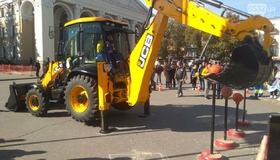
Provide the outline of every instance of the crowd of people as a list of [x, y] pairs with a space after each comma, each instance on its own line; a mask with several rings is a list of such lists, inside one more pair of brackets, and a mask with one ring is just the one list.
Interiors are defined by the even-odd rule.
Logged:
[[[162, 85], [162, 78], [165, 78], [165, 87], [169, 89], [173, 89], [177, 87], [178, 91], [175, 97], [183, 97], [182, 84], [187, 83], [191, 84], [191, 90], [198, 90], [202, 91], [205, 99], [211, 99], [209, 95], [209, 90], [213, 88], [214, 84], [203, 77], [207, 76], [209, 73], [209, 69], [213, 64], [220, 65], [222, 69], [223, 66], [228, 64], [222, 64], [218, 61], [194, 61], [192, 60], [188, 63], [181, 61], [177, 61], [164, 62], [162, 65], [158, 60], [156, 63], [154, 69], [153, 75], [151, 79], [151, 84], [153, 89], [156, 90], [156, 85]], [[269, 79], [265, 83], [247, 89], [253, 89], [254, 93], [253, 98], [263, 97], [265, 90], [269, 94], [269, 98], [274, 99], [280, 101], [280, 65], [279, 67], [275, 67]], [[216, 83], [216, 99], [222, 99], [221, 90], [223, 85]]]
[[[204, 95], [205, 99], [210, 99], [209, 92], [210, 88], [212, 87], [212, 83], [206, 79], [203, 78], [209, 74], [209, 69], [212, 65], [213, 62], [201, 61], [203, 62], [190, 61], [188, 64], [183, 61], [175, 61], [165, 62], [164, 61], [163, 66], [158, 60], [155, 65], [153, 74], [151, 80], [151, 85], [154, 90], [156, 89], [156, 85], [162, 85], [162, 74], [165, 78], [165, 87], [170, 89], [172, 88], [176, 88], [176, 85], [178, 90], [176, 96], [177, 97], [182, 97], [183, 95], [182, 85], [189, 82], [190, 85], [191, 83], [192, 90], [200, 90], [204, 92]], [[222, 98], [220, 91], [222, 87], [220, 84], [217, 84], [217, 97], [218, 99]], [[156, 80], [153, 80], [155, 76]], [[218, 64], [220, 63], [215, 63]], [[188, 74], [189, 71], [189, 76]]]

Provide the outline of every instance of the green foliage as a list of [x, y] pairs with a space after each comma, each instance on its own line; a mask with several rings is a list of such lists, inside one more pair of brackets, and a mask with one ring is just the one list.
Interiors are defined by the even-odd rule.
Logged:
[[[198, 50], [198, 54], [200, 55], [210, 35], [201, 31], [182, 24], [181, 22], [178, 22], [172, 19], [169, 19], [162, 42], [161, 47], [159, 51], [159, 55], [164, 59], [168, 56], [168, 54], [174, 53], [176, 57], [180, 53], [182, 48], [186, 49], [189, 47], [196, 47]], [[225, 40], [218, 37], [212, 36], [204, 55], [205, 57], [219, 59], [224, 62], [229, 60], [232, 52], [233, 52], [234, 48], [240, 44], [239, 40], [233, 37], [228, 40]], [[227, 12], [226, 15], [227, 18], [233, 20], [238, 20], [240, 19], [239, 15], [234, 14], [230, 12]]]

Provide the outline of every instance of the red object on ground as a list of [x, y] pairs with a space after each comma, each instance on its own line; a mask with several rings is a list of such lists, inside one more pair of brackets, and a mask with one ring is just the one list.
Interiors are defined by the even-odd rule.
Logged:
[[159, 92], [163, 91], [161, 85], [160, 84], [158, 90]]
[[228, 129], [227, 135], [234, 138], [244, 138], [245, 136], [245, 132], [239, 129], [238, 130], [234, 129], [230, 129], [229, 131]]
[[211, 154], [210, 150], [207, 150], [203, 151], [200, 155], [200, 160], [222, 160], [222, 158], [223, 156], [219, 153], [217, 151], [213, 151], [213, 154]]
[[225, 138], [218, 138], [217, 140], [216, 138], [215, 145], [215, 146], [220, 148], [227, 149], [232, 149], [236, 147], [236, 143], [232, 140], [229, 139], [225, 140], [223, 139]]
[[229, 87], [224, 87], [221, 89], [221, 93], [224, 98], [224, 99], [228, 100], [230, 96], [231, 96], [233, 92], [231, 88]]
[[243, 119], [239, 119], [238, 122], [238, 126], [246, 127], [250, 127], [251, 125], [251, 124], [248, 120], [244, 120], [243, 122]]

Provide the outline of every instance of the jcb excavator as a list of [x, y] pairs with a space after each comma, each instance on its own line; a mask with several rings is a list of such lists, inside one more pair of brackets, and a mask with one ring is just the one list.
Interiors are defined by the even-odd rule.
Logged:
[[[244, 42], [240, 46], [236, 47], [232, 55], [230, 65], [219, 73], [214, 73], [206, 77], [212, 81], [216, 81], [224, 85], [240, 89], [251, 87], [264, 82], [271, 73], [272, 67], [271, 53], [269, 49], [275, 40], [269, 35], [274, 27], [270, 21], [264, 17], [257, 15], [253, 16], [225, 5], [221, 2], [213, 0], [146, 0], [146, 4], [150, 6], [146, 22], [143, 28], [144, 32], [133, 50], [130, 50], [129, 45], [128, 35], [135, 33], [128, 29], [128, 25], [122, 22], [100, 17], [90, 17], [73, 20], [65, 24], [63, 28], [61, 46], [60, 59], [55, 62], [50, 62], [49, 69], [43, 78], [35, 84], [14, 84], [10, 86], [11, 94], [9, 100], [5, 106], [11, 110], [15, 110], [21, 105], [25, 103], [30, 112], [36, 116], [43, 116], [49, 108], [49, 100], [55, 100], [64, 101], [67, 110], [76, 121], [87, 122], [100, 116], [101, 120], [101, 133], [108, 132], [108, 125], [106, 121], [106, 114], [110, 106], [119, 110], [126, 110], [131, 108], [137, 104], [144, 104], [144, 114], [149, 115], [149, 102], [150, 90], [149, 83], [152, 71], [165, 30], [168, 18], [172, 18], [189, 26], [221, 38], [227, 39], [231, 37], [235, 37]], [[213, 6], [234, 12], [248, 18], [236, 23], [235, 23], [206, 9], [203, 3], [207, 3]], [[113, 45], [118, 55], [117, 63], [112, 63], [108, 45]], [[264, 32], [263, 46], [257, 41], [252, 31], [259, 30]], [[105, 37], [110, 34], [113, 38], [114, 42], [108, 42]], [[151, 20], [153, 8], [157, 10], [156, 16]]]

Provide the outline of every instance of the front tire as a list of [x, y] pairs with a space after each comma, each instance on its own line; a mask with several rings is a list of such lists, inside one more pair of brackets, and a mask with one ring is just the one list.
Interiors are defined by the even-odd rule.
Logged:
[[73, 119], [74, 119], [79, 122], [83, 122], [85, 123], [96, 118], [96, 112], [98, 112], [98, 99], [97, 84], [96, 80], [87, 76], [82, 75], [78, 75], [78, 76], [73, 77], [68, 83], [65, 89], [65, 98], [64, 96], [66, 108]]
[[29, 90], [26, 95], [26, 106], [28, 110], [31, 114], [35, 116], [40, 117], [44, 116], [47, 112], [49, 103], [48, 98], [43, 95], [42, 91], [37, 88], [33, 88]]

